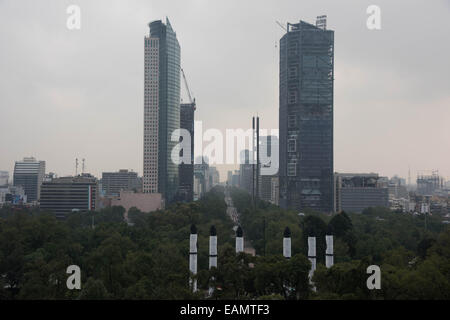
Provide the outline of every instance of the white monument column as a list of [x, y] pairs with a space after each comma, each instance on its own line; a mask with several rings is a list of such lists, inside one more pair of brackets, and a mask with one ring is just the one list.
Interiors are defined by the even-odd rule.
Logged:
[[[189, 268], [193, 275], [197, 275], [197, 230], [194, 224], [191, 226], [190, 243], [190, 253]], [[192, 288], [193, 292], [197, 292], [197, 280], [195, 279], [190, 279], [190, 285]]]

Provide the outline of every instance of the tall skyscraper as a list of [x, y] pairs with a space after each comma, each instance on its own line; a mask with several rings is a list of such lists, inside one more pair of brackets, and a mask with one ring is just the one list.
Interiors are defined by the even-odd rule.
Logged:
[[299, 210], [308, 208], [327, 213], [333, 211], [333, 84], [334, 62], [334, 31], [326, 29], [323, 17], [319, 18], [316, 26], [302, 21], [295, 24], [287, 23], [287, 31], [280, 41], [280, 63], [279, 114], [280, 146], [279, 195], [280, 206]]
[[171, 202], [176, 194], [178, 187], [178, 165], [171, 160], [171, 152], [178, 142], [170, 139], [173, 131], [180, 128], [180, 47], [174, 31], [167, 17], [166, 24], [159, 20], [149, 23], [150, 35], [145, 38], [145, 56], [144, 107], [144, 157], [143, 192], [148, 193], [161, 193], [167, 204]]
[[32, 157], [26, 157], [21, 161], [16, 161], [15, 164], [13, 180], [14, 180], [14, 186], [21, 186], [24, 190], [27, 197], [27, 202], [34, 202], [39, 200], [41, 185], [44, 179], [45, 173], [45, 161], [39, 161]]

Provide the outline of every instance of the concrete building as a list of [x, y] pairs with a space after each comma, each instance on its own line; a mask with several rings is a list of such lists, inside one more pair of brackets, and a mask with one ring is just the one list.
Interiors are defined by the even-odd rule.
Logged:
[[105, 196], [118, 196], [122, 190], [127, 191], [133, 191], [137, 192], [140, 191], [141, 187], [139, 184], [139, 180], [136, 172], [125, 170], [127, 169], [123, 169], [116, 172], [103, 172], [101, 182], [103, 192]]
[[369, 207], [384, 207], [389, 208], [389, 191], [387, 187], [380, 187], [378, 183], [379, 175], [374, 173], [367, 174], [343, 173], [335, 173], [335, 193], [336, 197], [335, 202], [335, 212], [345, 211], [350, 212], [360, 213], [365, 209]]
[[232, 184], [233, 171], [232, 170], [228, 170], [230, 171], [227, 171], [227, 184], [231, 186]]
[[240, 172], [239, 170], [235, 170], [233, 175], [232, 176], [231, 182], [231, 186], [235, 187], [239, 187], [240, 185]]
[[144, 156], [143, 193], [161, 193], [167, 203], [171, 203], [176, 196], [179, 183], [179, 172], [178, 165], [171, 160], [171, 152], [178, 142], [170, 140], [173, 131], [180, 128], [180, 47], [175, 33], [168, 19], [165, 24], [160, 20], [149, 23], [150, 35], [145, 37], [145, 66], [144, 97]]
[[250, 159], [250, 155], [251, 155], [250, 151], [246, 149], [247, 150], [242, 150], [240, 156], [239, 183], [239, 187], [245, 190], [250, 194], [252, 194], [253, 188], [253, 182], [254, 166], [252, 163], [253, 159]]
[[209, 173], [210, 175], [208, 160], [204, 158], [200, 158], [202, 159], [198, 159], [194, 165], [194, 200], [200, 199], [205, 193], [209, 191], [211, 187]]
[[271, 184], [271, 196], [270, 201], [272, 204], [279, 205], [279, 178], [277, 177], [272, 177]]
[[40, 206], [41, 210], [45, 210], [53, 212], [57, 218], [64, 218], [70, 213], [74, 211], [91, 211], [96, 210], [98, 203], [98, 183], [97, 179], [89, 174], [84, 174], [74, 177], [63, 177], [54, 179], [49, 182], [44, 182], [42, 185]]
[[0, 186], [0, 207], [4, 205], [4, 204], [15, 205], [21, 205], [27, 203], [27, 197], [24, 190], [21, 186], [15, 186], [8, 185], [4, 186]]
[[125, 208], [125, 219], [129, 218], [127, 215], [130, 208], [134, 207], [138, 209], [143, 212], [150, 212], [162, 209], [164, 208], [164, 203], [161, 194], [157, 193], [136, 193], [132, 191], [127, 191], [121, 190], [119, 196], [112, 198], [111, 203], [112, 206], [121, 206]]
[[[191, 139], [190, 162], [186, 163], [182, 162], [179, 166], [179, 187], [177, 200], [182, 201], [186, 201], [188, 202], [193, 201], [194, 175], [194, 116], [196, 108], [194, 101], [193, 103], [180, 104], [180, 125], [181, 129], [185, 129], [189, 132]], [[183, 156], [182, 150], [180, 156]]]
[[268, 159], [266, 160], [260, 160], [260, 167], [259, 190], [259, 196], [262, 200], [266, 201], [271, 202], [272, 198], [272, 179], [278, 176], [278, 172], [275, 174], [265, 174], [266, 172], [265, 168], [269, 168], [273, 165], [269, 159], [272, 159], [272, 155], [273, 151], [278, 151], [278, 143], [279, 145], [278, 137], [274, 136], [262, 136], [260, 142], [261, 140], [260, 155], [260, 159]]
[[279, 112], [280, 165], [279, 175], [280, 191], [280, 207], [301, 210], [307, 208], [326, 213], [332, 212], [334, 200], [333, 191], [333, 88], [334, 74], [334, 31], [326, 29], [323, 19], [318, 19], [315, 26], [304, 21], [294, 24], [287, 23], [287, 31], [280, 41], [280, 67]]
[[213, 187], [220, 184], [220, 174], [216, 167], [209, 166], [209, 189], [208, 191]]
[[9, 183], [9, 172], [7, 171], [0, 171], [0, 186], [7, 186]]
[[21, 161], [16, 161], [14, 169], [14, 186], [21, 186], [25, 191], [27, 197], [27, 201], [31, 203], [39, 201], [39, 197], [42, 183], [44, 179], [45, 173], [45, 161], [39, 161], [32, 157], [26, 157]]

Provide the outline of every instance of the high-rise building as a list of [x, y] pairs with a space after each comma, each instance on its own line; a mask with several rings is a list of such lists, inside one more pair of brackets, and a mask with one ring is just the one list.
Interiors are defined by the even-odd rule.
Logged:
[[232, 174], [231, 182], [231, 186], [235, 187], [239, 187], [240, 185], [240, 172], [239, 170], [235, 170], [233, 176]]
[[138, 176], [136, 172], [125, 170], [127, 169], [123, 169], [116, 172], [102, 172], [102, 188], [106, 196], [118, 196], [122, 190], [125, 191], [139, 191], [140, 188], [139, 183]]
[[194, 193], [194, 200], [200, 199], [204, 194], [210, 190], [210, 179], [209, 175], [210, 173], [208, 161], [207, 157], [201, 157], [197, 159], [194, 165], [194, 187], [193, 185]]
[[39, 200], [41, 185], [44, 179], [45, 173], [45, 161], [39, 161], [32, 157], [26, 157], [21, 161], [15, 161], [14, 176], [13, 178], [14, 182], [14, 186], [21, 186], [24, 190], [27, 197], [27, 201], [31, 203]]
[[[267, 174], [265, 168], [267, 167], [269, 168], [273, 165], [279, 165], [274, 163], [274, 159], [271, 159], [273, 150], [278, 150], [278, 136], [267, 136], [265, 137], [261, 137], [260, 159], [270, 159], [272, 160], [261, 160], [260, 164], [261, 170], [260, 169], [259, 188], [259, 197], [263, 200], [270, 202], [272, 198], [272, 179], [278, 175], [278, 173], [274, 174]], [[265, 155], [262, 153], [266, 153]]]
[[209, 166], [209, 187], [210, 189], [220, 183], [220, 174], [216, 167]]
[[171, 139], [173, 131], [180, 128], [180, 47], [175, 33], [168, 19], [165, 24], [160, 20], [149, 23], [150, 35], [145, 37], [145, 56], [144, 107], [144, 156], [143, 193], [162, 193], [166, 203], [172, 202], [177, 192], [179, 183], [178, 178], [178, 165], [171, 160], [171, 152], [178, 142]]
[[76, 177], [64, 177], [58, 178], [42, 183], [40, 207], [43, 210], [47, 210], [53, 212], [57, 218], [65, 218], [70, 212], [77, 211], [89, 211], [97, 209], [98, 199], [98, 182], [96, 178], [88, 174], [84, 174]]
[[239, 186], [250, 194], [253, 192], [254, 166], [252, 163], [253, 159], [250, 159], [250, 154], [251, 156], [250, 150], [245, 149], [241, 151], [240, 158], [241, 159], [240, 164], [239, 175], [240, 173], [239, 182]]
[[276, 205], [279, 205], [279, 177], [277, 176], [271, 178], [271, 195], [270, 202]]
[[232, 184], [233, 171], [227, 171], [227, 183], [230, 187]]
[[[326, 29], [324, 23], [319, 23], [315, 26], [304, 21], [294, 24], [287, 23], [287, 31], [280, 41], [280, 76], [279, 99], [279, 134], [280, 144], [279, 199], [281, 207], [301, 210], [307, 208], [328, 213], [333, 211], [333, 84], [334, 62], [334, 31]], [[317, 22], [323, 22], [322, 18]]]
[[[178, 200], [185, 201], [193, 201], [194, 173], [194, 115], [196, 107], [195, 108], [195, 102], [193, 103], [180, 104], [180, 125], [181, 129], [185, 129], [189, 132], [191, 139], [190, 162], [186, 163], [182, 162], [179, 166], [179, 181]], [[181, 153], [180, 156], [184, 156]], [[184, 150], [180, 151], [183, 152]]]

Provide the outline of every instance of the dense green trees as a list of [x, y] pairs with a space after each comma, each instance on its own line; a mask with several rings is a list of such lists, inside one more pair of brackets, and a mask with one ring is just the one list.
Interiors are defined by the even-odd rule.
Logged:
[[[227, 216], [223, 188], [217, 187], [196, 203], [180, 203], [156, 212], [144, 213], [134, 208], [128, 212], [128, 223], [123, 220], [124, 209], [120, 207], [107, 208], [96, 212], [80, 212], [71, 214], [65, 221], [58, 221], [49, 213], [36, 210], [4, 208], [0, 209], [0, 299], [263, 299], [450, 299], [450, 229], [441, 223], [438, 217], [428, 217], [426, 231], [423, 217], [396, 213], [380, 208], [367, 209], [363, 214], [344, 213], [328, 216], [308, 211], [305, 216], [260, 201], [253, 208], [249, 195], [239, 189], [232, 189], [233, 201], [238, 209], [245, 239], [256, 249], [256, 256], [235, 253], [233, 224]], [[199, 292], [194, 294], [189, 289], [188, 247], [191, 223], [198, 228], [198, 280]], [[310, 263], [307, 257], [307, 236], [317, 236], [318, 265], [313, 279], [316, 291], [312, 290], [308, 277]], [[218, 268], [208, 269], [209, 233], [211, 225], [216, 226], [219, 246]], [[366, 268], [373, 263], [379, 265], [382, 273], [381, 290], [369, 291], [366, 286]], [[81, 266], [82, 290], [68, 290], [66, 268], [73, 264]], [[335, 235], [335, 265], [329, 269], [324, 268], [325, 233]], [[292, 259], [286, 259], [282, 255], [283, 232], [287, 225], [292, 233]], [[209, 287], [215, 288], [213, 295], [208, 298], [207, 293]]]
[[[292, 231], [292, 250], [304, 257], [307, 253], [307, 236], [316, 236], [318, 265], [313, 280], [318, 291], [309, 293], [309, 297], [316, 299], [450, 299], [450, 228], [443, 223], [439, 216], [428, 216], [426, 229], [423, 215], [416, 216], [400, 213], [394, 213], [384, 208], [370, 208], [359, 214], [341, 212], [331, 217], [310, 211], [306, 212], [306, 216], [299, 216], [295, 212], [284, 210], [266, 203], [259, 202], [253, 207], [250, 201], [250, 196], [240, 189], [233, 189], [232, 194], [234, 202], [241, 214], [241, 221], [245, 232], [255, 245], [258, 254], [264, 255], [264, 250], [259, 244], [263, 235], [262, 218], [266, 225], [276, 226], [276, 233], [266, 233], [266, 246], [273, 249], [270, 254], [281, 254], [281, 234], [284, 227], [289, 226]], [[369, 276], [366, 272], [367, 267], [373, 264], [379, 265], [382, 273], [382, 281], [381, 290], [367, 290], [366, 281]], [[335, 265], [329, 269], [324, 267], [325, 234], [334, 234], [334, 243]], [[280, 279], [280, 274], [266, 277], [272, 285], [278, 283], [272, 279]], [[260, 292], [268, 297], [279, 294], [269, 290], [268, 292]], [[275, 270], [281, 270], [281, 266], [277, 266], [272, 272], [276, 274]], [[272, 288], [266, 284], [262, 287]], [[271, 268], [267, 264], [264, 268]]]

